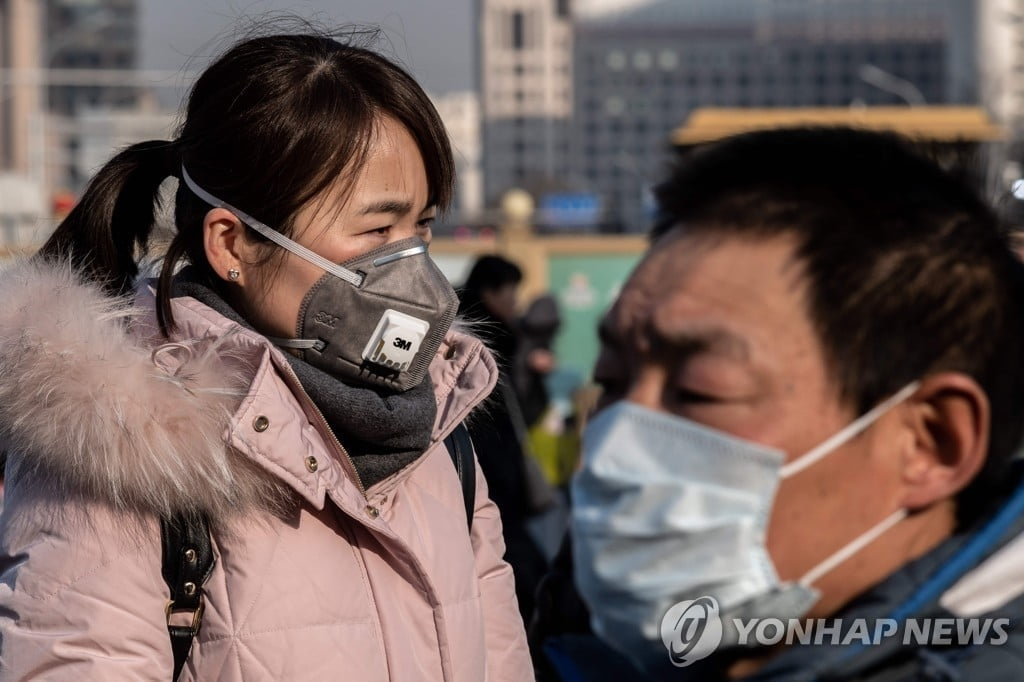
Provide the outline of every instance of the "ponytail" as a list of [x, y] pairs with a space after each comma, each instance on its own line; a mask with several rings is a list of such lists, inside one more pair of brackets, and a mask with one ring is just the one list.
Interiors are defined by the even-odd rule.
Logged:
[[167, 177], [178, 174], [181, 162], [178, 146], [172, 142], [155, 140], [134, 144], [124, 149], [103, 166], [90, 182], [81, 199], [46, 242], [37, 255], [43, 259], [68, 261], [89, 279], [99, 283], [112, 294], [119, 295], [129, 291], [138, 272], [137, 260], [146, 254], [155, 216], [155, 209], [160, 206], [159, 187]]

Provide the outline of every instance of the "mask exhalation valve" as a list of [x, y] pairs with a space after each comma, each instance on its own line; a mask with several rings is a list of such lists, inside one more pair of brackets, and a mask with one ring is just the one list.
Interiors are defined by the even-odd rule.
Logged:
[[362, 352], [363, 359], [398, 372], [407, 371], [430, 327], [428, 322], [389, 308], [383, 314], [368, 342]]

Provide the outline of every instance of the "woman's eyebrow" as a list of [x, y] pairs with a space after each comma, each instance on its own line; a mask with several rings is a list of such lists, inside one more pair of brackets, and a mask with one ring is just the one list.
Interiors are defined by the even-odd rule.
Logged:
[[412, 211], [413, 207], [412, 201], [407, 200], [389, 199], [377, 201], [367, 204], [358, 211], [358, 215], [383, 214], [388, 214], [403, 215]]

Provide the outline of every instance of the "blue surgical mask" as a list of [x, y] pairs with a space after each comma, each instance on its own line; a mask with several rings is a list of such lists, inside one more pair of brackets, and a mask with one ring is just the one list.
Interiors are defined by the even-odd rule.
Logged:
[[898, 510], [792, 583], [781, 581], [766, 547], [766, 530], [779, 482], [809, 467], [869, 427], [886, 412], [909, 397], [919, 386], [915, 381], [807, 453], [787, 464], [784, 451], [743, 440], [689, 420], [622, 401], [598, 413], [583, 432], [583, 467], [573, 481], [572, 529], [576, 583], [590, 610], [594, 633], [643, 667], [655, 656], [660, 663], [667, 660], [661, 630], [662, 616], [676, 603], [709, 595], [718, 601], [723, 628], [723, 646], [737, 645], [738, 633], [733, 626], [733, 618], [802, 618], [821, 596], [812, 584], [905, 517], [906, 510]]

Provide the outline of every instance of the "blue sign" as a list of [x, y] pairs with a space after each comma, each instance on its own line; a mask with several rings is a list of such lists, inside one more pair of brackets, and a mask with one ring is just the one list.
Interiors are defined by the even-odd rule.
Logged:
[[555, 193], [544, 195], [540, 200], [538, 210], [538, 223], [545, 226], [566, 227], [591, 227], [597, 225], [601, 219], [602, 207], [601, 199], [597, 194], [579, 192], [575, 193]]

